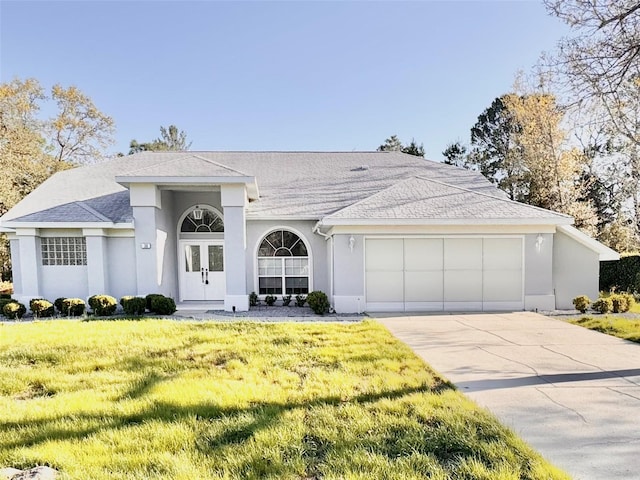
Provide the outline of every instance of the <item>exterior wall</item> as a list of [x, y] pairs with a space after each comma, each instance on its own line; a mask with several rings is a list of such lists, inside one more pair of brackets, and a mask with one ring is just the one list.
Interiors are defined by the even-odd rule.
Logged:
[[[525, 263], [524, 267], [525, 281], [525, 310], [551, 310], [555, 309], [555, 297], [553, 287], [553, 273], [554, 235], [550, 233], [542, 234], [529, 234], [525, 236], [524, 245]], [[540, 235], [542, 242], [537, 241]]]
[[13, 282], [14, 295], [16, 298], [22, 295], [23, 290], [22, 287], [22, 271], [20, 253], [20, 247], [19, 240], [11, 237], [10, 242], [11, 261]]
[[42, 266], [40, 282], [41, 285], [40, 296], [52, 302], [59, 297], [75, 297], [85, 299], [89, 296], [88, 283], [87, 266]]
[[257, 259], [257, 251], [260, 243], [265, 235], [278, 228], [290, 229], [300, 234], [309, 247], [312, 266], [310, 290], [321, 290], [331, 297], [329, 274], [329, 265], [327, 261], [329, 242], [319, 235], [312, 232], [316, 221], [309, 221], [247, 220], [246, 286], [247, 293], [258, 290]]
[[137, 286], [136, 270], [135, 265], [136, 245], [134, 237], [107, 237], [108, 274], [109, 284], [108, 293], [118, 299], [126, 295], [135, 295]]
[[[362, 312], [365, 307], [365, 296], [364, 287], [365, 283], [364, 244], [364, 235], [335, 234], [333, 238], [333, 271], [334, 279], [332, 303], [337, 312]], [[350, 240], [353, 236], [353, 248], [350, 247]]]
[[553, 275], [557, 309], [573, 309], [572, 299], [580, 295], [586, 295], [592, 298], [597, 298], [598, 294], [599, 272], [599, 254], [563, 233], [557, 232], [554, 239], [553, 258]]
[[161, 191], [161, 202], [162, 208], [155, 211], [156, 221], [156, 250], [158, 270], [157, 277], [159, 279], [158, 292], [176, 299], [178, 298], [178, 284], [177, 253], [176, 224], [174, 206], [176, 194], [170, 191]]

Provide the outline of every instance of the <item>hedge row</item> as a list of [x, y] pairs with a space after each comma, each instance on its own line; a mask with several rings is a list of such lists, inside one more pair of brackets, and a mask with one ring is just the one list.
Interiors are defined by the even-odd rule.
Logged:
[[640, 255], [630, 255], [619, 258], [621, 260], [600, 262], [600, 282], [599, 287], [601, 291], [609, 291], [613, 289], [617, 291], [635, 291], [640, 292]]

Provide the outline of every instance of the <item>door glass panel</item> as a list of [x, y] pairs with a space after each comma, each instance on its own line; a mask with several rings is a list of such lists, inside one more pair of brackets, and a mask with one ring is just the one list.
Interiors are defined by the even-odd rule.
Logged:
[[219, 245], [208, 245], [208, 253], [209, 271], [214, 272], [220, 272], [224, 270], [223, 251], [223, 246]]
[[185, 256], [186, 272], [198, 272], [201, 270], [200, 245], [185, 245]]

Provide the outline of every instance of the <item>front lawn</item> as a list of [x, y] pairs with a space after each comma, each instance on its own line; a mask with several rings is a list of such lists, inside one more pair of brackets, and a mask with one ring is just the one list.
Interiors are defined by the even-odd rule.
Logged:
[[587, 316], [575, 320], [571, 320], [570, 323], [603, 333], [624, 339], [640, 343], [640, 321], [622, 317], [616, 317], [614, 313], [610, 315], [599, 316], [595, 317]]
[[348, 324], [276, 324], [155, 321], [64, 321], [0, 324], [0, 467], [26, 468], [46, 463], [74, 479], [322, 479], [552, 479], [569, 478], [544, 460], [492, 416], [468, 400], [375, 322]]

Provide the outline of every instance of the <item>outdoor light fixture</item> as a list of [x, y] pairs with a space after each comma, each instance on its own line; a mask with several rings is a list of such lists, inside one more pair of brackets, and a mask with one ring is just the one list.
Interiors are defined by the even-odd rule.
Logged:
[[193, 216], [195, 220], [202, 220], [203, 216], [203, 210], [198, 206], [197, 205], [193, 211]]
[[349, 241], [349, 248], [352, 253], [355, 245], [356, 239], [352, 236], [350, 236]]
[[544, 242], [544, 237], [540, 234], [538, 234], [535, 245], [538, 252], [540, 252], [543, 244]]
[[151, 243], [141, 243], [140, 245], [141, 249], [151, 249]]

